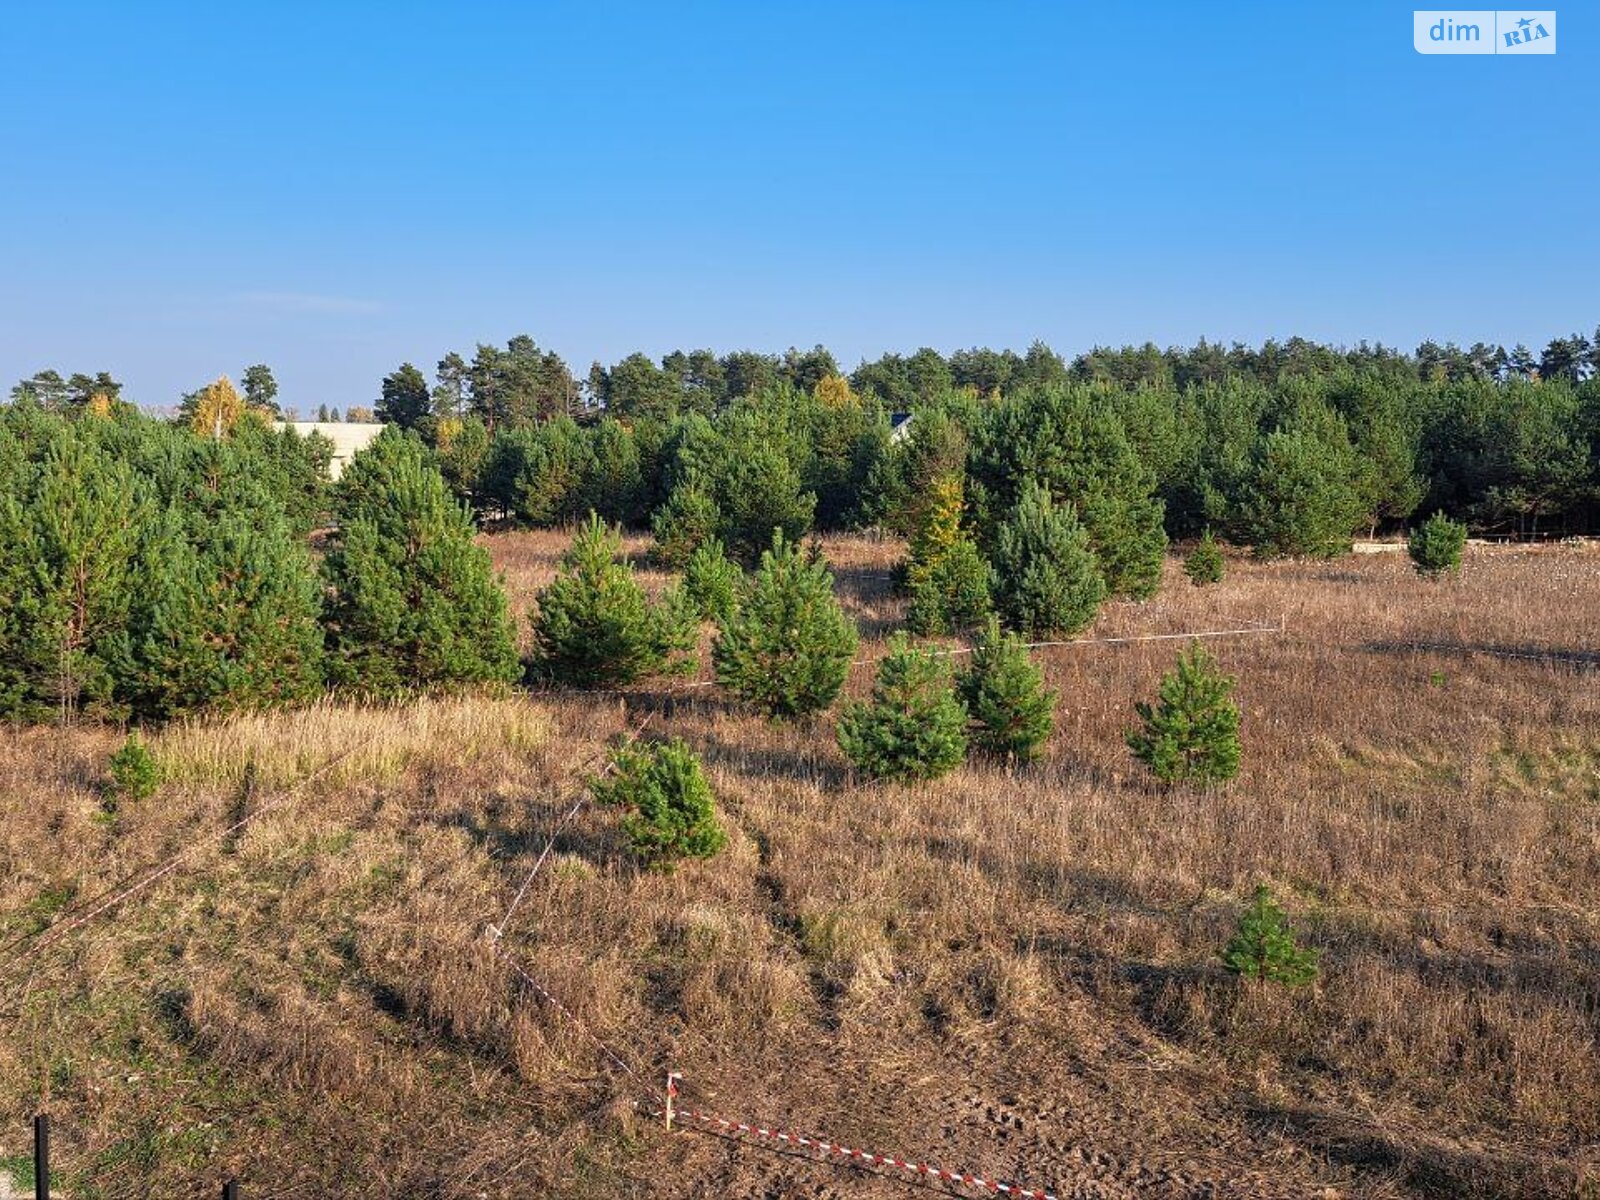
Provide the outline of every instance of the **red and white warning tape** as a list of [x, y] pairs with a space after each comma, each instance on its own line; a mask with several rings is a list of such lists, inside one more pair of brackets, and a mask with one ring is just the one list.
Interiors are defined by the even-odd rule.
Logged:
[[862, 1165], [893, 1168], [921, 1178], [935, 1179], [1025, 1200], [1058, 1200], [1054, 1193], [989, 1179], [970, 1173], [952, 1170], [795, 1134], [780, 1130], [726, 1119], [692, 1109], [675, 1109], [674, 1118], [682, 1120], [691, 1120], [731, 1135], [746, 1134], [796, 1148], [814, 1150]]

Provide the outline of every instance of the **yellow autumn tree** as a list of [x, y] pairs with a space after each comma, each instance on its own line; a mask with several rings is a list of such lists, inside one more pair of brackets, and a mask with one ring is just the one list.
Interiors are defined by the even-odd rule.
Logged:
[[978, 626], [991, 611], [990, 570], [969, 535], [963, 530], [964, 478], [958, 471], [939, 475], [928, 488], [912, 534], [909, 561], [906, 566], [906, 583], [910, 598], [907, 622], [914, 631], [923, 634], [955, 633]]
[[194, 432], [202, 436], [219, 438], [229, 433], [246, 412], [244, 400], [227, 377], [223, 376], [199, 391], [194, 398], [189, 424]]
[[845, 378], [836, 374], [830, 374], [819, 380], [814, 389], [815, 398], [826, 408], [835, 409], [856, 405], [859, 401]]

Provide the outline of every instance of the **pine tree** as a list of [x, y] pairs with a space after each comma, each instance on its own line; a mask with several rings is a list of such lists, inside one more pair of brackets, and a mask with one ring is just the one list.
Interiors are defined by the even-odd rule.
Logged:
[[[108, 765], [112, 793], [117, 797], [140, 801], [150, 798], [160, 785], [162, 777], [160, 767], [143, 742], [138, 731], [129, 733], [122, 746], [109, 758]], [[109, 807], [115, 808], [114, 801]]]
[[392, 695], [413, 689], [450, 689], [467, 685], [514, 681], [521, 671], [505, 597], [486, 550], [475, 543], [471, 514], [450, 495], [426, 448], [413, 436], [388, 430], [349, 463], [336, 491], [335, 506], [340, 522], [322, 567], [327, 593], [325, 623], [329, 677], [337, 684], [368, 694]]
[[737, 604], [744, 573], [725, 555], [721, 541], [714, 536], [690, 554], [683, 573], [683, 587], [701, 619], [725, 621], [731, 616]]
[[1262, 440], [1253, 458], [1252, 477], [1245, 490], [1242, 518], [1259, 557], [1300, 556], [1326, 558], [1349, 552], [1354, 530], [1362, 519], [1361, 499], [1356, 486], [1357, 463], [1341, 420], [1317, 406], [1309, 406]]
[[1239, 710], [1231, 698], [1235, 680], [1219, 671], [1215, 662], [1197, 641], [1186, 653], [1180, 655], [1174, 672], [1163, 676], [1157, 705], [1140, 702], [1135, 707], [1144, 727], [1126, 736], [1130, 749], [1162, 782], [1206, 784], [1230, 780], [1238, 773], [1240, 761]]
[[926, 634], [960, 632], [980, 624], [991, 611], [990, 572], [970, 537], [962, 530], [963, 492], [961, 476], [953, 474], [937, 479], [920, 509], [906, 572], [910, 600], [908, 623], [915, 632]]
[[1259, 885], [1255, 890], [1252, 903], [1241, 916], [1236, 932], [1221, 954], [1222, 961], [1233, 972], [1262, 984], [1272, 982], [1290, 985], [1301, 985], [1313, 981], [1317, 974], [1317, 953], [1313, 950], [1299, 948], [1287, 915], [1273, 898], [1267, 885]]
[[616, 756], [611, 774], [590, 785], [596, 802], [628, 810], [621, 825], [634, 853], [650, 866], [669, 871], [678, 858], [709, 858], [725, 847], [727, 835], [715, 816], [714, 796], [698, 759], [680, 739], [670, 742], [620, 750]]
[[840, 716], [837, 733], [839, 745], [851, 763], [870, 778], [905, 781], [933, 779], [950, 772], [965, 759], [967, 713], [953, 687], [948, 657], [935, 651], [913, 648], [903, 633], [891, 639], [887, 654], [880, 660], [870, 702], [850, 704]]
[[1426, 578], [1435, 579], [1447, 574], [1459, 574], [1467, 533], [1466, 525], [1449, 520], [1442, 512], [1436, 512], [1433, 516], [1413, 530], [1408, 541], [1408, 552], [1416, 571]]
[[535, 651], [532, 667], [534, 675], [577, 686], [604, 686], [629, 683], [645, 676], [691, 665], [675, 656], [692, 646], [694, 613], [681, 593], [673, 592], [653, 607], [627, 564], [621, 561], [621, 539], [594, 513], [578, 531], [562, 563], [562, 573], [538, 594], [533, 624]]
[[735, 560], [749, 563], [771, 543], [776, 530], [788, 541], [797, 541], [811, 528], [816, 506], [816, 494], [803, 491], [798, 471], [784, 451], [764, 440], [746, 444], [736, 440], [725, 447], [725, 458], [717, 475], [716, 501], [720, 516], [718, 531]]
[[1057, 504], [1070, 507], [1084, 530], [1107, 593], [1145, 599], [1158, 589], [1165, 555], [1164, 506], [1156, 496], [1156, 480], [1137, 453], [1120, 416], [1104, 392], [1076, 384], [1048, 383], [1019, 389], [977, 423], [970, 460], [977, 522], [987, 547], [1007, 509], [1020, 503], [1029, 482], [1042, 486]]
[[0, 494], [0, 703], [6, 715], [38, 720], [53, 715], [68, 723], [81, 711], [93, 716], [117, 716], [118, 665], [127, 639], [131, 599], [141, 586], [134, 558], [150, 512], [143, 489], [125, 462], [115, 461], [81, 430], [64, 424], [50, 431], [36, 461], [16, 464], [9, 487]]
[[174, 508], [153, 524], [141, 548], [138, 565], [146, 582], [134, 604], [127, 691], [136, 715], [161, 720], [206, 708], [228, 710], [253, 709], [307, 700], [320, 692], [323, 684], [323, 633], [319, 624], [320, 588], [306, 548], [293, 536], [280, 506], [258, 484], [238, 479], [230, 502], [216, 512], [184, 516]]
[[652, 523], [655, 545], [651, 554], [655, 560], [668, 569], [682, 569], [695, 549], [714, 536], [721, 523], [721, 514], [708, 489], [698, 479], [690, 479], [678, 484], [655, 514]]
[[957, 676], [957, 688], [970, 717], [969, 736], [973, 748], [994, 756], [1025, 763], [1036, 758], [1053, 729], [1056, 692], [1044, 687], [1042, 671], [1032, 662], [1020, 637], [1001, 631], [997, 619], [992, 616], [974, 648], [971, 665]]
[[1204, 532], [1200, 540], [1186, 558], [1184, 564], [1184, 572], [1196, 586], [1205, 586], [1219, 583], [1224, 578], [1225, 561], [1209, 527]]
[[779, 532], [773, 532], [771, 548], [763, 554], [758, 572], [744, 583], [735, 613], [720, 623], [712, 654], [718, 682], [763, 714], [788, 717], [819, 711], [832, 703], [845, 682], [857, 644], [857, 631], [833, 594], [833, 577], [821, 559], [806, 560]]
[[1056, 507], [1047, 491], [1031, 480], [1024, 483], [1017, 506], [998, 530], [993, 561], [998, 607], [1009, 625], [1027, 635], [1074, 634], [1091, 623], [1107, 590], [1086, 535], [1070, 506]]

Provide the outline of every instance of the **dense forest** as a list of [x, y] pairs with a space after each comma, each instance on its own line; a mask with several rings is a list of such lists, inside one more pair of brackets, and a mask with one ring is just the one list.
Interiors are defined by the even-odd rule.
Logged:
[[[1048, 349], [888, 355], [845, 376], [829, 352], [632, 355], [578, 382], [559, 357], [524, 337], [440, 360], [432, 380], [408, 363], [383, 378], [373, 408], [390, 428], [331, 485], [328, 442], [274, 427], [277, 385], [264, 365], [193, 391], [163, 420], [129, 403], [111, 375], [40, 373], [17, 385], [0, 413], [0, 713], [26, 719], [92, 714], [159, 721], [193, 711], [295, 702], [331, 686], [368, 694], [555, 676], [550, 663], [517, 661], [515, 620], [473, 533], [480, 524], [569, 525], [588, 516], [653, 533], [656, 560], [694, 580], [720, 578], [818, 530], [883, 527], [909, 539], [910, 622], [919, 633], [969, 632], [994, 612], [1012, 629], [1071, 633], [1086, 626], [1103, 597], [1153, 595], [1169, 541], [1209, 534], [1264, 556], [1343, 554], [1354, 539], [1442, 511], [1487, 534], [1532, 535], [1592, 530], [1600, 503], [1600, 346], [1578, 335], [1551, 342], [1542, 355], [1487, 346], [1335, 349], [1299, 340], [1260, 346], [1097, 349], [1069, 363]], [[675, 595], [650, 620], [657, 649], [684, 646], [695, 613]], [[591, 534], [592, 571], [615, 545]]]
[[[436, 451], [453, 488], [482, 515], [536, 525], [569, 521], [592, 507], [614, 520], [643, 527], [666, 509], [732, 501], [743, 485], [727, 476], [770, 474], [772, 498], [797, 526], [907, 525], [907, 502], [932, 475], [968, 461], [977, 483], [993, 488], [1001, 446], [1029, 471], [1062, 451], [1045, 443], [1073, 436], [1060, 422], [1099, 429], [1100, 450], [1129, 445], [1161, 506], [1168, 536], [1185, 538], [1208, 526], [1235, 541], [1286, 552], [1335, 551], [1353, 534], [1396, 528], [1418, 512], [1449, 511], [1486, 534], [1587, 530], [1594, 517], [1600, 336], [1556, 338], [1537, 356], [1523, 347], [1423, 345], [1413, 354], [1363, 345], [1347, 351], [1296, 339], [1259, 346], [1096, 349], [1068, 362], [1040, 342], [1023, 354], [985, 349], [886, 355], [845, 376], [826, 348], [784, 354], [673, 352], [657, 363], [638, 353], [576, 381], [560, 358], [524, 337], [440, 360], [432, 384], [409, 363], [382, 380], [378, 418], [416, 430]], [[1301, 495], [1326, 518], [1310, 539], [1286, 535], [1273, 511]], [[915, 413], [902, 448], [890, 450], [891, 421]], [[721, 513], [737, 542], [742, 515]], [[986, 492], [969, 497], [981, 523]]]

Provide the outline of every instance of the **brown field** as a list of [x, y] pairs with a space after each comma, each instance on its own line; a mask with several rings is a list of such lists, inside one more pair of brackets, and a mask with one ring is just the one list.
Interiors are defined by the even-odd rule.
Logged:
[[[172, 780], [154, 800], [104, 816], [100, 791], [114, 730], [9, 730], [0, 751], [0, 944], [197, 841], [184, 869], [26, 962], [0, 958], [0, 1158], [24, 1151], [27, 1115], [45, 1101], [56, 1115], [59, 1165], [71, 1197], [204, 1197], [236, 1171], [248, 1197], [892, 1197], [918, 1194], [899, 1183], [701, 1135], [666, 1136], [643, 1111], [668, 1067], [684, 1072], [686, 1104], [1080, 1196], [1592, 1196], [1600, 1185], [1600, 551], [1473, 550], [1461, 581], [1427, 585], [1391, 554], [1320, 564], [1234, 562], [1220, 587], [1193, 589], [1173, 561], [1156, 600], [1107, 606], [1091, 638], [1284, 622], [1286, 632], [1209, 643], [1239, 683], [1245, 753], [1242, 777], [1225, 791], [1168, 793], [1148, 785], [1121, 742], [1134, 699], [1150, 695], [1179, 644], [1082, 645], [1039, 652], [1060, 698], [1058, 729], [1043, 763], [1015, 772], [974, 765], [923, 789], [855, 785], [833, 741], [831, 720], [783, 727], [740, 713], [716, 688], [651, 683], [625, 695], [440, 699], [387, 710], [338, 705], [165, 730], [151, 741]], [[516, 958], [639, 1074], [639, 1084], [516, 978], [486, 940], [587, 770], [647, 714], [650, 733], [684, 736], [707, 760], [731, 839], [724, 856], [665, 875], [640, 873], [623, 858], [612, 814], [587, 810], [567, 829], [506, 934]], [[1241, 986], [1216, 960], [1245, 896], [1269, 881], [1323, 961], [1316, 986], [1292, 991]], [[824, 542], [870, 657], [902, 615], [886, 574], [900, 547], [863, 538]], [[553, 533], [490, 538], [520, 615], [565, 545]], [[352, 754], [241, 834], [213, 844], [226, 824], [348, 748]]]

